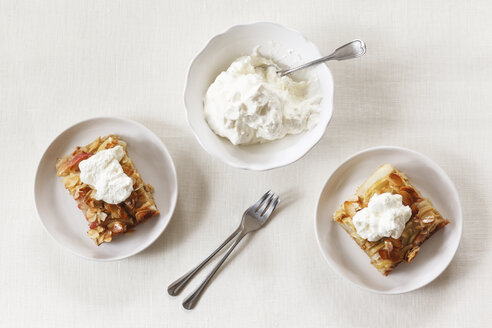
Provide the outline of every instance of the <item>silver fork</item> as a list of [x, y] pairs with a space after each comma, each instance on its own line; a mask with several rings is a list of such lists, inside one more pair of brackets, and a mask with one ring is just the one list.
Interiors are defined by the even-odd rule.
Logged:
[[271, 215], [279, 202], [279, 197], [272, 192], [268, 191], [253, 205], [248, 208], [244, 213], [240, 225], [218, 248], [196, 267], [172, 283], [168, 288], [168, 293], [172, 296], [178, 295], [179, 293], [201, 268], [207, 264], [212, 258], [236, 236], [236, 239], [216, 266], [212, 270], [196, 290], [185, 299], [183, 303], [183, 307], [189, 310], [194, 308], [205, 288], [221, 266], [239, 243], [248, 233], [260, 229]]

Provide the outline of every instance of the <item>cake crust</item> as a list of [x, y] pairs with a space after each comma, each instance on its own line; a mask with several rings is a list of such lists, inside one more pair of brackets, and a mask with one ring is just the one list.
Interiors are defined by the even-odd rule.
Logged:
[[[369, 257], [373, 266], [382, 274], [386, 276], [399, 264], [404, 261], [411, 262], [418, 253], [422, 244], [436, 232], [451, 222], [442, 216], [429, 199], [423, 197], [421, 193], [412, 185], [406, 175], [389, 164], [385, 164], [376, 169], [357, 190], [353, 196], [338, 207], [332, 219], [340, 225]], [[356, 212], [368, 206], [369, 201], [373, 195], [387, 193], [402, 195], [402, 203], [410, 207], [413, 214], [406, 224], [401, 236], [397, 239], [389, 237], [384, 237], [377, 241], [371, 242], [359, 236], [353, 223], [352, 219]]]
[[[128, 155], [125, 142], [115, 135], [110, 135], [98, 138], [86, 146], [78, 147], [71, 153], [58, 160], [56, 164], [57, 174], [62, 180], [66, 188], [75, 200], [84, 214], [89, 226], [88, 235], [98, 246], [104, 242], [111, 242], [114, 236], [131, 231], [139, 224], [150, 218], [159, 214], [152, 195], [153, 187], [144, 183], [133, 163]], [[79, 163], [102, 150], [113, 148], [119, 145], [123, 147], [124, 155], [120, 162], [122, 169], [133, 181], [133, 191], [126, 200], [118, 204], [110, 204], [94, 198], [95, 190], [80, 180], [80, 174]]]

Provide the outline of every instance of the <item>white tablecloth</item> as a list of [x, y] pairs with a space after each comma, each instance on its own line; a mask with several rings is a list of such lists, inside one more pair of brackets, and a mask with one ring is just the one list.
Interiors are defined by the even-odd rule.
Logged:
[[[3, 227], [0, 231], [0, 327], [336, 327], [345, 326], [448, 327], [484, 327], [492, 323], [491, 245], [486, 240], [492, 231], [490, 197], [492, 193], [491, 144], [492, 36], [491, 1], [335, 1], [331, 0], [279, 1], [252, 0], [190, 1], [51, 1], [1, 0], [0, 5], [0, 90], [1, 182], [0, 197]], [[329, 64], [335, 77], [334, 117], [323, 139], [308, 155], [292, 165], [267, 172], [250, 172], [232, 168], [206, 154], [198, 145], [186, 123], [182, 97], [186, 66], [209, 38], [235, 24], [264, 20], [277, 22], [300, 31], [326, 53], [349, 40], [360, 37], [368, 44], [368, 53], [360, 60]], [[344, 158], [359, 150], [376, 145], [396, 145], [411, 148], [431, 157], [449, 174], [459, 190], [464, 212], [464, 232], [458, 252], [448, 269], [430, 285], [405, 295], [385, 296], [364, 291], [334, 273], [322, 257], [315, 240], [313, 221], [316, 200], [327, 176]], [[101, 263], [84, 260], [59, 247], [44, 230], [33, 206], [33, 183], [36, 166], [47, 145], [61, 130], [78, 121], [100, 115], [125, 117], [145, 124], [165, 142], [177, 166], [180, 194], [175, 214], [165, 233], [146, 251], [120, 262]], [[275, 220], [245, 242], [210, 287], [195, 310], [186, 312], [180, 305], [183, 296], [174, 299], [165, 292], [168, 284], [204, 258], [236, 227], [243, 209], [268, 187], [281, 193], [285, 203]]]

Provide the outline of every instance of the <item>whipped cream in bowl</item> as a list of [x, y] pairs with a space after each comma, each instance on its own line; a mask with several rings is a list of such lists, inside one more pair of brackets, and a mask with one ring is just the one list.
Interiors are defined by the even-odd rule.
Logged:
[[272, 23], [256, 23], [245, 25], [237, 25], [211, 39], [205, 47], [195, 58], [189, 67], [184, 96], [188, 122], [196, 138], [202, 147], [213, 156], [234, 167], [253, 170], [267, 170], [289, 164], [301, 158], [321, 139], [332, 116], [333, 92], [333, 79], [327, 66], [323, 64], [282, 77], [275, 73], [272, 63], [282, 68], [295, 66], [322, 56], [314, 44], [304, 38], [300, 33]]
[[318, 122], [319, 105], [322, 99], [318, 91], [319, 87], [318, 79], [312, 70], [308, 70], [309, 77], [298, 81], [294, 80], [291, 76], [281, 76], [276, 72], [278, 65], [271, 59], [263, 56], [256, 47], [250, 55], [240, 57], [233, 62], [226, 71], [220, 73], [208, 89], [204, 101], [204, 112], [206, 121], [210, 127], [217, 135], [227, 138], [233, 145], [248, 145], [267, 142], [283, 138], [289, 134], [297, 134], [313, 128]]

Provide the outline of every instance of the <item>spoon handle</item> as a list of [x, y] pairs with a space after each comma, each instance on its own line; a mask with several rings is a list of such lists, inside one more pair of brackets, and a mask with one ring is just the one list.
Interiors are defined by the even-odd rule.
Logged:
[[302, 69], [324, 62], [331, 60], [344, 60], [356, 58], [360, 57], [365, 54], [366, 50], [365, 44], [362, 40], [356, 39], [336, 49], [333, 53], [329, 55], [312, 61], [293, 68], [288, 69], [279, 71], [280, 77]]

